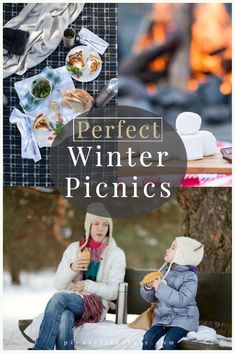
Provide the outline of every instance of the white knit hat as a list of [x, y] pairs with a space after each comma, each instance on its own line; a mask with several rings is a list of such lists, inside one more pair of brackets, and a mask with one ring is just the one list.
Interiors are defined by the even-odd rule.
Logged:
[[176, 237], [175, 241], [176, 243], [176, 251], [175, 253], [173, 262], [179, 265], [185, 265], [198, 266], [202, 260], [204, 252], [204, 245], [202, 244], [198, 241], [189, 237], [186, 237], [182, 236], [180, 237]]
[[86, 240], [84, 244], [82, 245], [81, 249], [85, 247], [88, 241], [90, 233], [91, 223], [97, 218], [105, 220], [109, 225], [108, 239], [108, 243], [110, 243], [111, 239], [112, 239], [113, 225], [112, 219], [110, 214], [102, 203], [92, 203], [87, 207], [87, 211], [84, 224], [85, 232], [85, 236]]
[[[198, 266], [202, 260], [204, 252], [204, 245], [196, 240], [188, 237], [180, 236], [182, 237], [177, 237], [175, 238], [176, 246], [176, 251], [173, 259], [171, 263], [170, 263], [166, 273], [164, 275], [162, 280], [164, 280], [169, 272], [171, 268], [174, 263], [179, 265], [192, 266]], [[166, 261], [158, 271], [160, 272], [168, 263]]]

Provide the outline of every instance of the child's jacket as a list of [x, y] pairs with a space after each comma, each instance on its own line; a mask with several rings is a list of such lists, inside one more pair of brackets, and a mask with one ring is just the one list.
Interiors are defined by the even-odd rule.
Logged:
[[158, 301], [155, 309], [154, 316], [153, 325], [163, 325], [180, 327], [188, 331], [197, 331], [199, 323], [199, 313], [195, 299], [197, 291], [198, 280], [197, 275], [186, 266], [180, 265], [174, 265], [174, 267], [168, 274], [165, 279], [168, 284], [161, 283], [158, 289], [155, 292], [155, 289], [148, 290], [142, 285], [140, 289], [141, 296], [148, 302]]

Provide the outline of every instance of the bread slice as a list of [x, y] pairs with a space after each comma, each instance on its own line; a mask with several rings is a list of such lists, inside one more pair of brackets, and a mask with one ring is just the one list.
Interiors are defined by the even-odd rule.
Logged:
[[98, 69], [102, 62], [102, 60], [92, 54], [90, 54], [89, 57], [89, 62], [90, 66], [89, 64], [90, 71], [89, 71], [91, 75], [93, 73]]

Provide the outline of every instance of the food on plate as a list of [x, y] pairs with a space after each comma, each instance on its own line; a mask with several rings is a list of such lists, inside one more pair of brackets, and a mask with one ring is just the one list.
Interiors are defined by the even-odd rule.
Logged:
[[89, 60], [88, 58], [89, 64], [89, 73], [92, 74], [98, 69], [102, 62], [102, 60], [96, 56], [92, 54], [89, 54]]
[[49, 124], [45, 118], [43, 114], [40, 114], [35, 120], [32, 126], [33, 129], [36, 130], [45, 130], [50, 131], [51, 129], [50, 125]]
[[59, 102], [55, 101], [50, 101], [49, 106], [49, 107], [52, 111], [54, 114], [54, 115], [59, 122], [63, 122], [63, 118], [62, 118], [60, 110], [60, 106]]
[[60, 89], [59, 92], [63, 95], [61, 103], [67, 108], [72, 109], [74, 112], [79, 113], [83, 113], [91, 109], [91, 108], [93, 104], [93, 98], [89, 93], [84, 90], [80, 89], [73, 88], [71, 89], [64, 90]]
[[80, 51], [73, 54], [69, 55], [67, 62], [67, 70], [73, 74], [74, 74], [79, 77], [82, 76], [82, 70], [84, 70], [86, 66], [86, 64], [83, 57], [83, 52], [81, 49]]
[[52, 89], [51, 84], [48, 79], [42, 79], [37, 81], [38, 80], [33, 81], [32, 86], [31, 93], [33, 97], [39, 99], [43, 99], [49, 96], [51, 92]]
[[144, 285], [155, 280], [158, 277], [162, 278], [160, 277], [162, 277], [162, 273], [160, 272], [150, 272], [152, 273], [148, 273], [147, 276], [146, 274], [139, 284], [142, 285]]
[[82, 82], [89, 82], [95, 79], [99, 74], [101, 70], [102, 65], [102, 61], [98, 53], [90, 47], [82, 45], [74, 48], [67, 54], [65, 63], [67, 71], [70, 73], [73, 79]]

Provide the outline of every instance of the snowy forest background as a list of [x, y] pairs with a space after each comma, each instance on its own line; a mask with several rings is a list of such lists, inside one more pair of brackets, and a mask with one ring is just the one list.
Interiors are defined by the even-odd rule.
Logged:
[[[3, 304], [4, 347], [8, 349], [20, 349], [21, 345], [25, 345], [25, 341], [19, 332], [17, 327], [19, 319], [30, 319], [42, 312], [48, 300], [55, 291], [53, 284], [54, 273], [66, 247], [70, 242], [78, 240], [83, 234], [84, 212], [74, 208], [61, 196], [55, 191], [47, 191], [43, 189], [20, 188], [4, 188], [4, 234], [3, 247], [4, 251]], [[205, 256], [199, 270], [206, 272], [231, 272], [231, 188], [194, 188], [179, 190], [175, 197], [158, 209], [140, 216], [120, 219], [114, 219], [114, 237], [120, 247], [125, 251], [127, 259], [127, 266], [137, 269], [155, 269], [162, 263], [165, 250], [176, 236], [187, 235], [196, 238], [205, 244]]]

